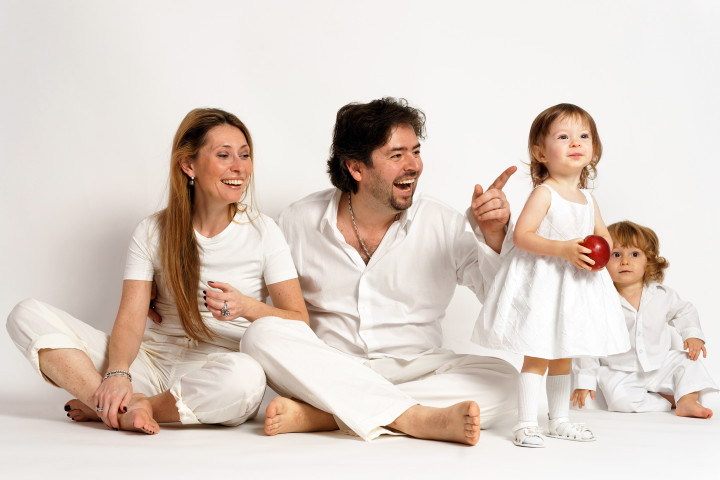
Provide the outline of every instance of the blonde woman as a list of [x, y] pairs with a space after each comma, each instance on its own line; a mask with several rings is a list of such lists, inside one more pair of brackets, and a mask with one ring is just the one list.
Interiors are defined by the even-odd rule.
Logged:
[[[308, 317], [293, 262], [282, 234], [272, 219], [254, 211], [244, 203], [253, 179], [253, 148], [249, 131], [236, 116], [218, 109], [196, 109], [187, 114], [174, 137], [170, 168], [170, 194], [167, 208], [143, 220], [135, 229], [129, 246], [120, 307], [110, 336], [62, 311], [31, 298], [23, 301], [9, 314], [7, 328], [14, 342], [44, 379], [76, 397], [65, 405], [68, 417], [76, 421], [101, 421], [112, 428], [156, 434], [162, 422], [237, 425], [256, 415], [265, 389], [265, 376], [258, 362], [239, 351], [239, 342], [249, 323], [259, 318], [270, 316], [308, 323]], [[145, 326], [153, 282], [158, 286], [154, 307], [162, 320]], [[274, 307], [264, 303], [269, 294]]]

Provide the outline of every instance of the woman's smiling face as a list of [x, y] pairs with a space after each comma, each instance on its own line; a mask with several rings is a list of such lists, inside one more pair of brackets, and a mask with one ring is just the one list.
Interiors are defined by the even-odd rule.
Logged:
[[188, 176], [194, 177], [195, 201], [205, 204], [217, 203], [227, 205], [240, 201], [252, 174], [253, 166], [250, 150], [246, 137], [239, 129], [227, 124], [214, 127], [207, 132], [205, 144], [200, 149], [195, 159], [188, 159], [183, 162], [183, 169]]

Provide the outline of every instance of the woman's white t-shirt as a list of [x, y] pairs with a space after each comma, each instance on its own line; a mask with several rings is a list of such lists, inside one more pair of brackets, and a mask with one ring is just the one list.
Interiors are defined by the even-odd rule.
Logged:
[[[195, 232], [200, 249], [200, 283], [198, 287], [198, 302], [201, 315], [207, 326], [220, 337], [211, 343], [226, 344], [231, 341], [236, 346], [250, 322], [243, 318], [229, 321], [220, 321], [214, 318], [204, 305], [203, 290], [212, 290], [207, 281], [228, 283], [245, 295], [265, 303], [268, 296], [267, 285], [297, 278], [296, 270], [287, 244], [279, 228], [270, 217], [258, 213], [251, 221], [247, 213], [238, 213], [224, 231], [209, 239]], [[175, 301], [165, 281], [160, 263], [158, 215], [154, 214], [141, 221], [133, 233], [128, 250], [124, 279], [129, 280], [155, 281], [158, 289], [154, 308], [162, 318], [162, 323], [149, 322], [148, 329], [164, 335], [185, 337], [185, 333], [178, 316]]]

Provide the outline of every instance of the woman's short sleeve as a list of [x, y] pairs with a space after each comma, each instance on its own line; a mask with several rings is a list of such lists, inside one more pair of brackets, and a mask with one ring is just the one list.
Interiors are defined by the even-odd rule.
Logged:
[[297, 272], [290, 251], [289, 247], [281, 231], [275, 222], [268, 217], [264, 217], [265, 224], [266, 228], [263, 236], [264, 254], [265, 258], [263, 276], [266, 284], [268, 285], [292, 279], [297, 277]]
[[127, 253], [126, 263], [123, 280], [135, 280], [152, 281], [155, 271], [155, 263], [158, 257], [159, 238], [157, 230], [157, 221], [156, 216], [152, 216], [146, 218], [139, 223], [135, 229], [130, 240]]

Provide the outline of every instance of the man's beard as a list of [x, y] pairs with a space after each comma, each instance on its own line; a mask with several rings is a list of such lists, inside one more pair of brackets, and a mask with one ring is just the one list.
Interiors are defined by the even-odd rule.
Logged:
[[[409, 197], [401, 199], [396, 198], [394, 194], [394, 184], [392, 183], [388, 186], [372, 168], [367, 171], [372, 172], [370, 180], [369, 192], [379, 203], [390, 206], [397, 212], [403, 211], [407, 209], [411, 206], [417, 181], [411, 185], [411, 193]], [[413, 177], [417, 180], [418, 176], [417, 175]], [[405, 178], [410, 178], [406, 176]]]

